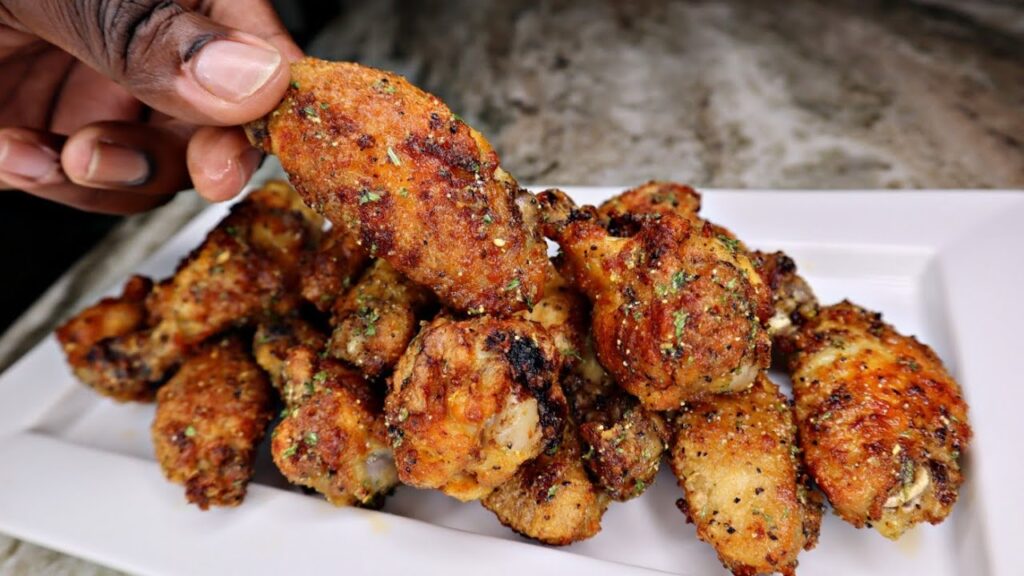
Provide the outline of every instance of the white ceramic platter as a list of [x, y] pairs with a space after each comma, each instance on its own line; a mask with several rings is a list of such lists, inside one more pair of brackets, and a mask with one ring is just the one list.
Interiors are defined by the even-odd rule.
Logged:
[[[265, 452], [259, 456], [257, 476], [242, 507], [202, 512], [185, 502], [183, 488], [166, 482], [154, 460], [149, 433], [153, 405], [118, 405], [95, 394], [74, 381], [52, 336], [0, 376], [0, 531], [131, 572], [153, 574], [441, 573], [446, 574], [639, 574], [653, 571], [695, 575], [723, 573], [711, 548], [698, 540], [673, 503], [682, 494], [664, 470], [653, 488], [638, 500], [610, 506], [600, 535], [561, 550], [533, 544], [509, 531], [477, 503], [461, 503], [437, 493], [401, 487], [380, 512], [335, 507], [287, 486]], [[976, 438], [966, 454], [967, 480], [953, 515], [943, 525], [918, 527], [895, 544], [868, 530], [857, 530], [828, 515], [817, 548], [800, 556], [801, 575], [1024, 575], [1024, 557], [1017, 539], [1023, 534], [1024, 418], [1017, 410], [1024, 402], [1018, 364], [1024, 354], [1024, 195], [1011, 192], [934, 191], [906, 192], [838, 192], [706, 191], [703, 214], [735, 231], [749, 245], [766, 250], [783, 249], [793, 257], [824, 303], [846, 298], [880, 312], [902, 332], [917, 335], [936, 350], [963, 385]], [[208, 208], [137, 270], [163, 278], [228, 210], [222, 205]], [[596, 203], [623, 189], [617, 188], [566, 188], [580, 203]], [[110, 279], [113, 293], [125, 279]], [[274, 175], [274, 166], [261, 171], [261, 176]]]

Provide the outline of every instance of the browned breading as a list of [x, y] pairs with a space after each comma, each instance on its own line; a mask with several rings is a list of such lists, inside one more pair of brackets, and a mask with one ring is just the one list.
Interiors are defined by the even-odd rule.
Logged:
[[152, 435], [157, 459], [168, 479], [185, 486], [187, 499], [204, 510], [211, 506], [234, 506], [241, 503], [252, 475], [256, 449], [272, 416], [272, 393], [266, 377], [237, 338], [232, 337], [209, 343], [185, 361], [175, 376], [158, 391], [156, 414], [152, 427]]
[[429, 291], [405, 278], [383, 259], [375, 261], [336, 305], [332, 312], [331, 323], [334, 327], [327, 349], [329, 354], [356, 367], [368, 378], [374, 378], [390, 370], [398, 360], [418, 330], [420, 320], [435, 307], [434, 297]]
[[768, 573], [794, 574], [800, 549], [811, 549], [816, 544], [822, 513], [821, 496], [811, 490], [799, 463], [796, 432], [790, 405], [774, 384], [762, 372], [751, 389], [737, 394], [715, 396], [687, 405], [677, 417], [677, 435], [673, 443], [671, 465], [686, 495], [681, 507], [689, 521], [696, 524], [698, 537], [712, 545], [725, 566], [738, 576], [751, 576]]
[[917, 522], [939, 523], [952, 511], [962, 479], [959, 457], [971, 438], [967, 409], [958, 385], [932, 350], [914, 338], [900, 335], [878, 315], [846, 302], [822, 308], [815, 317], [800, 328], [793, 338], [791, 364], [797, 419], [806, 454], [808, 468], [840, 517], [858, 527], [872, 525], [884, 536], [895, 539]]
[[146, 382], [120, 379], [116, 375], [104, 370], [97, 370], [90, 355], [97, 344], [106, 339], [119, 337], [143, 329], [148, 321], [144, 301], [154, 286], [150, 279], [140, 276], [134, 276], [125, 283], [121, 296], [105, 298], [75, 315], [56, 330], [56, 336], [61, 345], [67, 360], [78, 379], [100, 393], [119, 401], [148, 401], [154, 399], [155, 387]]
[[614, 236], [600, 224], [593, 208], [563, 210], [560, 206], [572, 201], [550, 190], [539, 197], [544, 208], [556, 207], [551, 213], [566, 214], [562, 220], [549, 219], [544, 228], [561, 246], [560, 270], [593, 302], [592, 327], [598, 359], [624, 389], [637, 396], [648, 409], [669, 410], [705, 394], [744, 390], [770, 362], [770, 342], [760, 322], [770, 316], [770, 295], [738, 243], [709, 224], [667, 213], [658, 218], [641, 218], [619, 232], [630, 236]]
[[252, 348], [255, 359], [268, 375], [271, 383], [284, 400], [285, 396], [285, 380], [283, 372], [286, 360], [291, 349], [301, 345], [313, 350], [323, 350], [327, 339], [326, 335], [313, 325], [297, 315], [293, 315], [263, 319], [258, 325], [253, 338]]
[[487, 316], [458, 321], [441, 316], [421, 330], [395, 368], [386, 404], [386, 413], [400, 478], [404, 484], [438, 489], [461, 500], [479, 499], [512, 477], [523, 463], [533, 458], [560, 439], [566, 406], [558, 380], [563, 361], [547, 331], [533, 322], [517, 319], [499, 320]]
[[205, 340], [227, 329], [249, 324], [268, 314], [284, 313], [295, 306], [298, 262], [302, 252], [308, 248], [319, 231], [319, 221], [285, 183], [271, 182], [251, 194], [232, 208], [231, 213], [209, 233], [202, 244], [180, 263], [174, 275], [156, 286], [145, 300], [152, 328], [101, 341], [89, 354], [90, 368], [118, 386], [136, 390], [151, 388], [161, 383], [186, 355]]
[[388, 444], [380, 396], [359, 373], [330, 358], [322, 358], [313, 350], [301, 345], [290, 350], [284, 371], [286, 396], [289, 408], [274, 431], [271, 446], [273, 458], [281, 473], [292, 483], [312, 488], [322, 494], [333, 504], [378, 507], [398, 483], [392, 448]]
[[411, 85], [401, 76], [351, 63], [335, 63], [306, 58], [292, 64], [292, 86], [277, 109], [269, 117], [246, 128], [257, 147], [277, 155], [305, 200], [334, 223], [356, 233], [371, 256], [380, 256], [413, 281], [433, 290], [445, 304], [457, 310], [507, 314], [537, 300], [542, 287], [546, 245], [535, 229], [532, 198], [520, 190], [514, 179], [499, 168], [497, 154], [480, 134], [456, 117], [441, 101]]
[[316, 249], [304, 255], [300, 269], [300, 290], [303, 297], [321, 311], [326, 312], [332, 309], [336, 301], [341, 298], [358, 277], [369, 261], [369, 257], [359, 244], [358, 238], [341, 227], [333, 227], [324, 234]]
[[580, 448], [574, 425], [569, 419], [565, 426], [560, 445], [550, 454], [546, 452], [522, 465], [515, 475], [481, 500], [483, 506], [494, 513], [502, 523], [518, 533], [550, 545], [565, 545], [592, 537], [600, 531], [602, 517], [610, 501], [608, 495], [589, 478], [582, 464]]
[[779, 251], [772, 253], [753, 251], [750, 255], [751, 262], [765, 284], [771, 290], [773, 309], [773, 316], [766, 322], [766, 327], [775, 347], [779, 344], [788, 340], [803, 322], [815, 315], [818, 305], [817, 299], [807, 282], [798, 274], [795, 262], [783, 252]]
[[597, 212], [602, 221], [610, 221], [626, 217], [640, 215], [660, 215], [669, 213], [687, 217], [696, 216], [701, 206], [701, 196], [691, 187], [677, 183], [661, 181], [650, 181], [637, 187], [628, 190], [604, 202], [597, 208]]

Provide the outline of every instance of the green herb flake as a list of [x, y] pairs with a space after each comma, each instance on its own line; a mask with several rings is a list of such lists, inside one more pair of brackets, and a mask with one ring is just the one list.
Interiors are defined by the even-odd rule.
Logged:
[[696, 275], [690, 275], [683, 271], [678, 271], [673, 274], [671, 284], [673, 292], [677, 292], [681, 289], [688, 283], [696, 279]]
[[409, 196], [409, 191], [407, 188], [403, 187], [401, 188], [400, 188], [398, 192], [401, 197], [405, 198]]
[[322, 102], [318, 104], [321, 110], [325, 110], [329, 108], [329, 106], [326, 102]]
[[193, 425], [189, 425], [185, 428], [184, 433], [185, 436], [190, 438], [195, 436], [196, 434], [196, 430], [194, 426]]
[[376, 324], [380, 317], [378, 312], [375, 308], [369, 307], [363, 307], [358, 310], [358, 315], [363, 322], [364, 328], [362, 333], [366, 336], [373, 336], [377, 333]]
[[646, 490], [647, 486], [643, 480], [637, 479], [634, 486], [633, 492], [635, 496], [639, 496]]
[[546, 499], [549, 501], [553, 499], [555, 496], [557, 492], [559, 486], [556, 484], [557, 485], [552, 485], [547, 491]]
[[313, 377], [313, 382], [318, 383], [322, 383], [327, 380], [328, 374], [326, 371], [318, 371]]
[[488, 213], [483, 216], [482, 221], [486, 224], [490, 224], [494, 221], [493, 220], [492, 216]]
[[378, 193], [368, 190], [364, 190], [359, 197], [359, 204], [361, 205], [380, 200], [382, 196]]
[[310, 118], [317, 118], [318, 116], [316, 109], [311, 106], [305, 106], [302, 110], [303, 116]]
[[914, 461], [908, 458], [902, 461], [900, 471], [900, 479], [902, 487], [905, 489], [909, 487], [913, 484], [915, 473], [915, 466]]
[[319, 440], [317, 432], [312, 431], [308, 431], [304, 436], [303, 441], [307, 446], [313, 447], [317, 445]]
[[392, 147], [388, 146], [387, 149], [387, 155], [392, 164], [396, 166], [401, 166], [401, 161], [399, 157]]
[[677, 341], [681, 338], [684, 331], [689, 314], [683, 311], [677, 311], [673, 313], [674, 329], [674, 333]]
[[506, 292], [514, 290], [518, 288], [521, 284], [520, 278], [515, 278], [506, 285], [504, 289]]
[[731, 253], [735, 254], [740, 246], [740, 241], [737, 239], [731, 238], [723, 234], [718, 234], [717, 238]]
[[408, 419], [409, 415], [408, 409], [404, 407], [403, 407], [399, 410], [398, 417], [398, 421], [400, 422], [404, 422]]
[[296, 444], [292, 444], [282, 452], [282, 457], [288, 458], [296, 454], [298, 448]]
[[300, 87], [299, 83], [296, 81], [291, 81], [290, 83], [290, 87], [293, 89], [298, 90]]

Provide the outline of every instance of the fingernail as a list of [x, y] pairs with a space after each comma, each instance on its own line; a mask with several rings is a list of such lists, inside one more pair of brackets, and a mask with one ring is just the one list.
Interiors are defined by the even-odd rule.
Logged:
[[110, 143], [96, 142], [93, 147], [84, 179], [89, 182], [100, 184], [113, 184], [129, 186], [137, 186], [146, 182], [150, 174], [150, 163], [146, 155], [139, 150]]
[[49, 183], [61, 180], [59, 156], [56, 152], [48, 148], [32, 143], [22, 141], [15, 138], [7, 137], [0, 140], [0, 171], [18, 177], [34, 181], [38, 183]]
[[201, 49], [194, 61], [194, 75], [201, 86], [215, 96], [233, 102], [239, 102], [259, 90], [270, 78], [280, 64], [282, 56], [276, 51], [228, 40], [218, 40], [210, 43]]

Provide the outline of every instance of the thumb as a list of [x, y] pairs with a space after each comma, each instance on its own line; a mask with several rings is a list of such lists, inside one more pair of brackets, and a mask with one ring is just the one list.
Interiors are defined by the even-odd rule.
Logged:
[[0, 0], [0, 22], [30, 32], [63, 49], [123, 86], [142, 102], [168, 115], [196, 124], [236, 125], [261, 117], [275, 107], [286, 91], [290, 76], [287, 59], [273, 46], [260, 38], [221, 25], [168, 0]]

